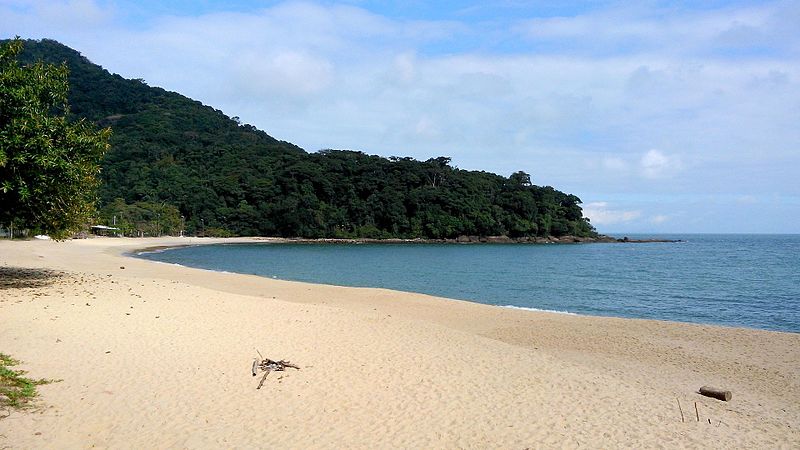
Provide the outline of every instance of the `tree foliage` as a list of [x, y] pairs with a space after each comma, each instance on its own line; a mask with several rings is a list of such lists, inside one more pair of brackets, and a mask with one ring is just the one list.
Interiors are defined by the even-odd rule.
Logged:
[[[76, 52], [54, 41], [29, 42], [29, 58], [66, 62], [70, 68], [72, 113], [113, 128], [112, 147], [103, 161], [102, 184], [100, 192], [104, 219], [111, 219], [111, 210], [128, 212], [115, 214], [142, 230], [144, 223], [132, 217], [151, 217], [154, 206], [171, 205], [185, 218], [185, 228], [189, 234], [213, 230], [215, 234], [297, 236], [303, 237], [452, 238], [460, 235], [557, 236], [568, 234], [587, 237], [595, 231], [582, 215], [579, 198], [547, 186], [534, 186], [529, 175], [520, 171], [508, 177], [485, 172], [462, 170], [452, 166], [450, 157], [437, 157], [422, 161], [401, 157], [384, 158], [350, 150], [324, 150], [310, 154], [292, 144], [275, 139], [252, 126], [178, 94], [147, 86], [142, 80], [127, 80], [96, 66]], [[161, 224], [156, 232], [167, 232]]]
[[67, 92], [68, 69], [66, 65], [57, 66], [40, 62], [22, 66], [17, 60], [24, 44], [20, 39], [4, 42], [0, 48], [0, 223], [13, 223], [49, 234], [55, 238], [62, 238], [83, 227], [94, 211], [100, 161], [107, 149], [110, 130], [97, 130], [94, 124], [84, 120], [73, 121], [68, 119]]
[[103, 206], [99, 212], [100, 221], [118, 228], [121, 233], [126, 236], [150, 236], [177, 235], [181, 233], [183, 224], [180, 213], [176, 207], [164, 202], [158, 203], [139, 201], [129, 205], [122, 198], [118, 198]]

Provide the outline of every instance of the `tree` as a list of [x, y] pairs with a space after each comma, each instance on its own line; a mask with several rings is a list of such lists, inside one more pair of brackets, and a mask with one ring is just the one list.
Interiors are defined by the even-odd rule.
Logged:
[[509, 176], [509, 181], [510, 185], [518, 188], [523, 187], [528, 187], [532, 186], [532, 181], [531, 183], [530, 175], [523, 171], [518, 171]]
[[62, 239], [83, 227], [94, 212], [100, 160], [109, 147], [110, 129], [99, 129], [84, 120], [72, 121], [68, 119], [67, 90], [67, 67], [41, 63], [22, 66], [16, 61], [24, 45], [19, 38], [0, 45], [0, 223], [13, 223]]
[[123, 199], [118, 198], [109, 204], [104, 206], [99, 212], [100, 222], [118, 228], [124, 236], [146, 236], [177, 235], [182, 231], [181, 214], [176, 207], [165, 202], [158, 203], [150, 202], [137, 202], [133, 204], [126, 204]]

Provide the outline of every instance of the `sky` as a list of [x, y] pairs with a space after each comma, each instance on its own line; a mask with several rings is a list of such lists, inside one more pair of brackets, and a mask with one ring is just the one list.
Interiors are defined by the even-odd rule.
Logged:
[[264, 1], [0, 0], [0, 38], [54, 38], [115, 73], [189, 96], [307, 150], [350, 149], [384, 156], [451, 157], [453, 166], [508, 175], [520, 170], [530, 173], [533, 182], [577, 195], [583, 202], [584, 213], [601, 233], [800, 233], [800, 1], [599, 1], [565, 2], [512, 0], [466, 1]]

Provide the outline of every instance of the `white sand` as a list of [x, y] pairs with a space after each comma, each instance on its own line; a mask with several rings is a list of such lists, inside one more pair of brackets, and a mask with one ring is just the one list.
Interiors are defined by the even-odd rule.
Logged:
[[[212, 241], [186, 238], [140, 239], [101, 238], [59, 243], [42, 241], [0, 242], [0, 269], [40, 267], [69, 273], [39, 286], [8, 287], [9, 280], [0, 280], [0, 351], [21, 360], [29, 376], [64, 380], [43, 386], [33, 411], [0, 411], [0, 448], [417, 448], [684, 447], [795, 448], [800, 444], [800, 334], [650, 321], [586, 317], [509, 309], [385, 290], [331, 287], [186, 268], [125, 257], [120, 253], [145, 246]], [[291, 360], [302, 368], [269, 375], [260, 391], [249, 371], [257, 348], [268, 358]], [[705, 384], [732, 389], [733, 401], [723, 402], [694, 393]]]

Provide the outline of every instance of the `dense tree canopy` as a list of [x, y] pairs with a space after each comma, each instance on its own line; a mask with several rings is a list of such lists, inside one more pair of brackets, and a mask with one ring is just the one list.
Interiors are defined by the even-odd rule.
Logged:
[[[535, 186], [528, 174], [519, 171], [509, 177], [455, 168], [446, 156], [422, 161], [399, 157], [385, 158], [347, 150], [325, 150], [310, 154], [292, 144], [274, 139], [251, 125], [242, 124], [218, 111], [175, 93], [110, 74], [76, 52], [54, 41], [29, 41], [27, 59], [66, 62], [70, 69], [72, 114], [113, 128], [112, 147], [103, 162], [100, 218], [110, 224], [114, 217], [125, 222], [132, 233], [174, 233], [177, 214], [185, 218], [185, 228], [190, 234], [213, 230], [215, 234], [260, 235], [314, 237], [359, 237], [452, 238], [460, 235], [557, 236], [568, 234], [583, 236], [595, 234], [593, 228], [582, 216], [579, 198], [548, 187]], [[154, 229], [153, 218], [164, 217], [166, 206], [171, 206], [169, 226], [162, 219]]]
[[62, 238], [84, 227], [94, 211], [100, 160], [107, 149], [110, 130], [97, 130], [94, 124], [83, 120], [68, 120], [67, 95], [67, 67], [38, 62], [22, 66], [17, 60], [24, 43], [19, 39], [3, 43], [0, 47], [0, 224], [14, 224], [47, 233], [56, 238]]

